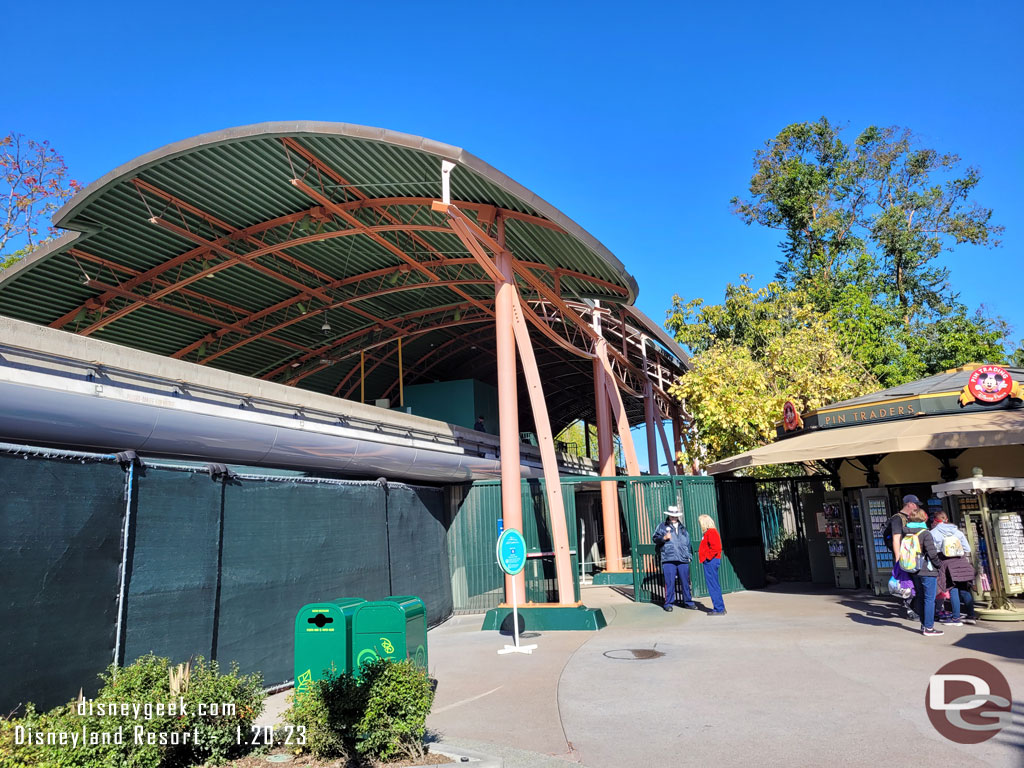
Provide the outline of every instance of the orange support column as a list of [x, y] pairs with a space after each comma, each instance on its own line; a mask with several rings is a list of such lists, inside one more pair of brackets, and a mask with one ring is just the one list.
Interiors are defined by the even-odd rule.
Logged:
[[667, 467], [669, 475], [675, 475], [679, 474], [674, 455], [670, 447], [661, 416], [659, 412], [656, 425], [661, 438], [662, 446], [667, 458]]
[[688, 470], [678, 464], [678, 457], [682, 447], [682, 437], [681, 433], [680, 416], [679, 412], [677, 408], [672, 408], [671, 417], [673, 433], [673, 446], [674, 452], [672, 460], [676, 464], [678, 473], [688, 474]]
[[574, 580], [569, 543], [567, 523], [553, 438], [539, 371], [518, 293], [513, 293], [513, 326], [534, 417], [534, 423], [540, 449], [555, 560], [556, 577], [559, 605], [576, 605]]
[[[501, 464], [501, 485], [503, 527], [523, 530], [520, 464], [520, 446], [516, 368], [516, 351], [513, 324], [513, 300], [515, 289], [508, 257], [498, 258], [498, 265], [506, 279], [496, 285], [495, 315], [498, 380], [499, 441]], [[513, 579], [518, 595], [526, 596], [524, 572], [514, 576], [505, 575], [505, 601], [511, 603]]]
[[[615, 475], [614, 455], [612, 450], [611, 413], [610, 404], [605, 391], [604, 378], [605, 373], [600, 361], [596, 357], [593, 362], [595, 393], [595, 406], [597, 414], [598, 448], [599, 476], [610, 477]], [[616, 483], [612, 481], [600, 482], [606, 566], [607, 572], [622, 572], [621, 545], [618, 492]]]
[[649, 468], [649, 475], [659, 475], [659, 466], [657, 458], [657, 435], [655, 429], [655, 406], [653, 396], [653, 388], [650, 382], [645, 380], [644, 385], [644, 398], [646, 433]]

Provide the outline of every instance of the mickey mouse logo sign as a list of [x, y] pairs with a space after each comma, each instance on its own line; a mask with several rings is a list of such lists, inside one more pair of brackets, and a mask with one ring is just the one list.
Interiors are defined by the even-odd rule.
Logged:
[[1001, 367], [992, 365], [987, 365], [976, 369], [970, 376], [967, 387], [970, 393], [976, 400], [987, 403], [995, 403], [1001, 401], [1009, 396], [1013, 387], [1013, 381], [1008, 371]]
[[783, 410], [783, 426], [785, 431], [794, 431], [803, 427], [803, 421], [796, 408], [795, 404], [791, 401], [786, 401]]

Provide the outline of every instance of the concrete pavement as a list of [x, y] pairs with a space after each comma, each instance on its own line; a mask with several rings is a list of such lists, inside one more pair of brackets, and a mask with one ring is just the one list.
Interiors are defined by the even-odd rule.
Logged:
[[[481, 617], [457, 617], [431, 632], [431, 672], [439, 680], [435, 708], [427, 724], [448, 739], [463, 738], [537, 752], [595, 768], [697, 764], [724, 766], [815, 766], [829, 763], [862, 766], [903, 762], [939, 765], [1021, 767], [1024, 759], [1024, 628], [1010, 624], [949, 628], [942, 638], [922, 638], [916, 624], [896, 617], [892, 601], [852, 592], [803, 592], [787, 587], [726, 596], [727, 616], [710, 618], [703, 613], [679, 609], [667, 614], [657, 606], [632, 603], [609, 588], [587, 588], [582, 597], [587, 606], [604, 608], [610, 626], [595, 633], [545, 633], [528, 641], [539, 645], [533, 656], [497, 656], [506, 638], [477, 630]], [[964, 657], [987, 659], [1006, 676], [1015, 695], [1016, 723], [984, 745], [959, 746], [941, 737], [928, 722], [924, 702], [929, 676], [950, 660]], [[634, 658], [633, 650], [659, 652], [653, 659]]]
[[[948, 629], [942, 638], [923, 638], [914, 624], [897, 616], [894, 601], [850, 591], [819, 591], [802, 584], [726, 596], [727, 616], [714, 618], [678, 608], [670, 614], [653, 605], [636, 604], [607, 586], [583, 588], [584, 604], [604, 609], [609, 626], [598, 632], [546, 632], [523, 640], [539, 645], [533, 655], [497, 655], [509, 637], [479, 630], [483, 616], [457, 616], [429, 633], [431, 675], [439, 681], [429, 726], [446, 744], [492, 755], [511, 768], [581, 764], [594, 768], [703, 764], [721, 766], [911, 765], [1016, 768], [1024, 763], [1024, 625], [990, 623]], [[935, 732], [924, 709], [929, 676], [950, 660], [966, 657], [988, 660], [1007, 677], [1014, 696], [1015, 722], [991, 741], [962, 747]]]

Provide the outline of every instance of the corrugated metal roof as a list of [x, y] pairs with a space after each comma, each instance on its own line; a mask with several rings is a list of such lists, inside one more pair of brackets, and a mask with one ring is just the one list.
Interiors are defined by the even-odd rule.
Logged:
[[[947, 371], [924, 378], [886, 389], [870, 393], [856, 398], [826, 405], [823, 409], [838, 409], [882, 402], [891, 399], [923, 395], [958, 392], [967, 384], [973, 371], [983, 364], [966, 365], [954, 370]], [[1016, 368], [1006, 368], [1015, 381], [1024, 380], [1024, 369]]]
[[[54, 223], [70, 232], [0, 274], [0, 313], [110, 341], [254, 376], [268, 376], [310, 389], [332, 392], [352, 369], [352, 356], [381, 338], [377, 331], [419, 317], [453, 324], [477, 302], [493, 301], [493, 286], [430, 202], [441, 195], [441, 160], [452, 160], [451, 200], [484, 226], [495, 208], [504, 217], [506, 244], [519, 260], [547, 267], [540, 279], [569, 299], [599, 299], [604, 304], [630, 305], [637, 293], [635, 281], [609, 251], [568, 217], [514, 181], [462, 149], [405, 134], [347, 124], [302, 122], [258, 124], [208, 134], [163, 147], [117, 168], [84, 189], [54, 216]], [[407, 367], [451, 337], [479, 330], [479, 317], [473, 323], [407, 338]], [[382, 363], [367, 380], [367, 394], [384, 388], [395, 375]], [[346, 213], [338, 215], [291, 182], [296, 177]], [[429, 285], [431, 279], [405, 263], [396, 251], [423, 265], [447, 285]], [[664, 333], [642, 315], [632, 314], [664, 343]], [[554, 279], [549, 270], [573, 272]], [[473, 365], [468, 361], [453, 356], [452, 364]]]

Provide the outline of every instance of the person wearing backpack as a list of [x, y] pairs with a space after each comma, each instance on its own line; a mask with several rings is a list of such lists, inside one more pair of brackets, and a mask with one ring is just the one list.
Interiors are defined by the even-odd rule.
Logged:
[[693, 609], [697, 607], [691, 596], [689, 567], [692, 559], [691, 541], [687, 530], [680, 520], [682, 514], [676, 506], [668, 506], [665, 521], [660, 524], [652, 536], [653, 541], [660, 555], [665, 582], [665, 601], [662, 609], [671, 612], [675, 601], [675, 586], [677, 577], [682, 589], [684, 607]]
[[[935, 525], [930, 532], [939, 552], [941, 562], [937, 585], [938, 592], [948, 591], [952, 612], [951, 619], [943, 623], [951, 626], [958, 626], [975, 623], [973, 596], [971, 586], [975, 578], [975, 571], [968, 557], [971, 553], [971, 548], [963, 532], [948, 521], [948, 516], [943, 510], [935, 514]], [[967, 616], [961, 615], [962, 608]]]
[[925, 637], [943, 636], [943, 631], [934, 628], [935, 605], [937, 592], [937, 582], [941, 563], [937, 546], [927, 526], [928, 513], [918, 505], [910, 514], [907, 526], [909, 533], [901, 540], [900, 565], [911, 575], [915, 585], [914, 610], [921, 619], [921, 631]]
[[[902, 540], [909, 532], [908, 526], [909, 516], [915, 509], [923, 509], [920, 501], [916, 495], [912, 494], [903, 495], [902, 501], [903, 505], [901, 509], [887, 520], [882, 530], [882, 537], [885, 543], [893, 552], [895, 562], [899, 562]], [[912, 598], [905, 598], [902, 602], [907, 614], [907, 618], [912, 621], [919, 618], [912, 608]]]

